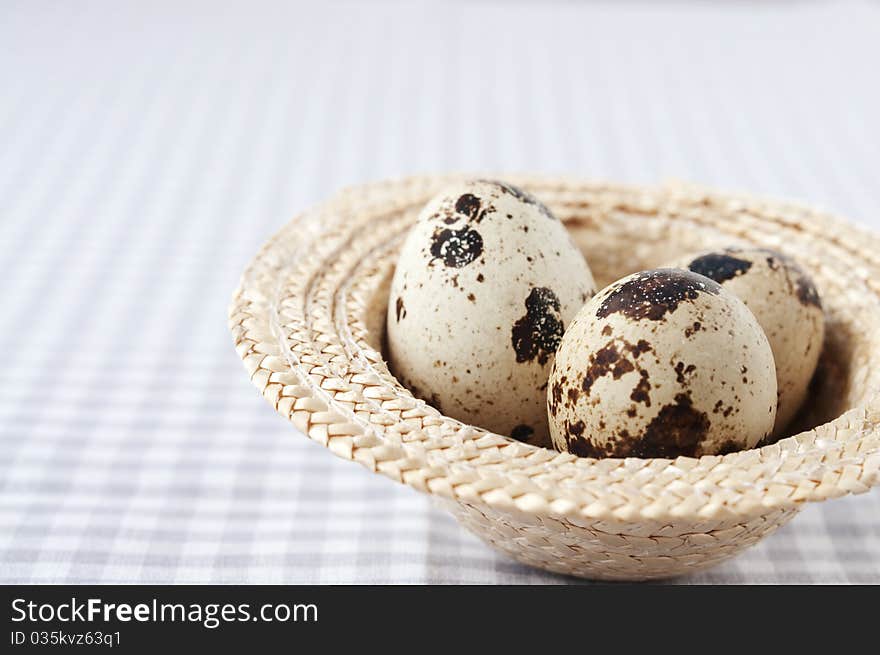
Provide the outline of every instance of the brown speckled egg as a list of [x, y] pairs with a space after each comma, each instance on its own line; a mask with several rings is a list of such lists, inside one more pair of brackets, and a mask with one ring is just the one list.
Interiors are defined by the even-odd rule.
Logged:
[[780, 436], [803, 403], [820, 355], [824, 338], [824, 316], [819, 295], [811, 278], [794, 260], [777, 252], [765, 249], [732, 247], [721, 250], [697, 254], [678, 261], [676, 265], [711, 278], [741, 299], [752, 312], [765, 332], [773, 352], [776, 368], [778, 394], [776, 422], [772, 437]]
[[500, 182], [479, 180], [461, 183], [441, 193], [426, 205], [403, 245], [391, 287], [387, 317], [387, 339], [390, 368], [404, 385], [448, 416], [537, 445], [550, 447], [545, 401], [547, 380], [554, 353], [571, 318], [596, 291], [590, 269], [563, 225], [542, 203], [522, 190]]
[[633, 274], [608, 286], [586, 304], [569, 327], [558, 350], [548, 389], [548, 414], [552, 439], [556, 449], [587, 457], [673, 457], [719, 454], [752, 447], [772, 432], [776, 411], [776, 384], [773, 356], [767, 339], [751, 312], [736, 296], [704, 276], [680, 269], [656, 269]]

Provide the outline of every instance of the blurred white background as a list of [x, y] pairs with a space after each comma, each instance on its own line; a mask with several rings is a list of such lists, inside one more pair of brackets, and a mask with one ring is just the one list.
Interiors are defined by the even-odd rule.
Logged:
[[[277, 419], [248, 384], [225, 328], [225, 307], [241, 271], [258, 246], [289, 217], [344, 185], [396, 175], [454, 170], [554, 172], [651, 184], [670, 177], [811, 202], [879, 229], [880, 2], [618, 2], [456, 1], [386, 2], [6, 2], [0, 5], [0, 266], [3, 272], [0, 336], [5, 347], [0, 381], [0, 581], [296, 582], [566, 582], [497, 557], [417, 494], [333, 457]], [[743, 556], [684, 582], [880, 582], [880, 501], [876, 493], [808, 508], [796, 521]]]

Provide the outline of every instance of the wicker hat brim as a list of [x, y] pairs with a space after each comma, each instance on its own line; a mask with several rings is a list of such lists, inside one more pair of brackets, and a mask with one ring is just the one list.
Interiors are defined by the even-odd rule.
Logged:
[[686, 223], [787, 252], [810, 266], [821, 288], [835, 291], [827, 304], [843, 320], [860, 321], [848, 374], [854, 401], [845, 413], [819, 426], [763, 448], [696, 459], [584, 459], [531, 446], [449, 419], [402, 387], [387, 370], [377, 340], [386, 301], [381, 295], [399, 243], [421, 206], [439, 189], [462, 176], [423, 176], [348, 189], [291, 221], [262, 248], [245, 272], [229, 309], [229, 323], [237, 350], [251, 378], [266, 400], [298, 429], [336, 454], [426, 493], [528, 515], [627, 521], [700, 521], [742, 518], [869, 489], [880, 480], [880, 417], [875, 370], [880, 372], [880, 319], [880, 273], [880, 237], [831, 216], [800, 205], [721, 193], [678, 184], [647, 188], [527, 176], [504, 176], [534, 193], [570, 224], [600, 223], [610, 216], [635, 217], [657, 227]]

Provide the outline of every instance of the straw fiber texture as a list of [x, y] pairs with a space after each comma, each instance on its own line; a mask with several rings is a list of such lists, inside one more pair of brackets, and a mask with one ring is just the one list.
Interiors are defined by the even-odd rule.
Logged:
[[777, 249], [797, 259], [812, 273], [824, 300], [828, 330], [820, 368], [796, 434], [761, 449], [695, 459], [587, 459], [534, 447], [449, 419], [401, 386], [387, 368], [380, 351], [388, 288], [398, 247], [422, 205], [455, 176], [411, 178], [349, 189], [294, 220], [266, 244], [245, 272], [230, 309], [229, 322], [239, 356], [264, 398], [297, 428], [338, 455], [440, 499], [468, 529], [517, 560], [544, 569], [595, 579], [646, 579], [668, 577], [715, 564], [754, 543], [791, 519], [804, 503], [866, 491], [879, 480], [880, 444], [877, 392], [880, 375], [880, 238], [802, 206], [717, 193], [681, 184], [640, 188], [553, 178], [505, 176], [540, 197], [564, 221], [588, 259], [600, 286], [633, 271], [660, 264], [676, 255], [705, 247], [750, 243]]

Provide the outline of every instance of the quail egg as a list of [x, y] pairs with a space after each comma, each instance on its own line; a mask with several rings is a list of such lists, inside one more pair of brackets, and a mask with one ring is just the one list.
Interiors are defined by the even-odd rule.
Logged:
[[776, 381], [772, 351], [763, 330], [743, 302], [711, 279], [689, 271], [677, 269], [653, 269], [628, 276], [603, 289], [584, 306], [569, 327], [557, 351], [548, 389], [548, 414], [552, 439], [556, 449], [587, 457], [673, 457], [721, 454], [754, 446], [772, 431], [776, 412]]
[[713, 279], [742, 300], [755, 316], [768, 338], [775, 359], [778, 393], [776, 421], [772, 437], [780, 437], [804, 401], [821, 352], [824, 336], [824, 316], [820, 298], [814, 283], [808, 274], [792, 259], [775, 251], [759, 248], [730, 248], [698, 254], [679, 260], [676, 265]]
[[536, 445], [550, 447], [545, 400], [547, 380], [554, 353], [571, 318], [596, 291], [591, 271], [563, 225], [546, 206], [526, 192], [503, 182], [479, 180], [462, 182], [440, 193], [426, 205], [403, 245], [392, 282], [386, 320], [389, 363], [392, 371], [405, 386], [448, 416]]

